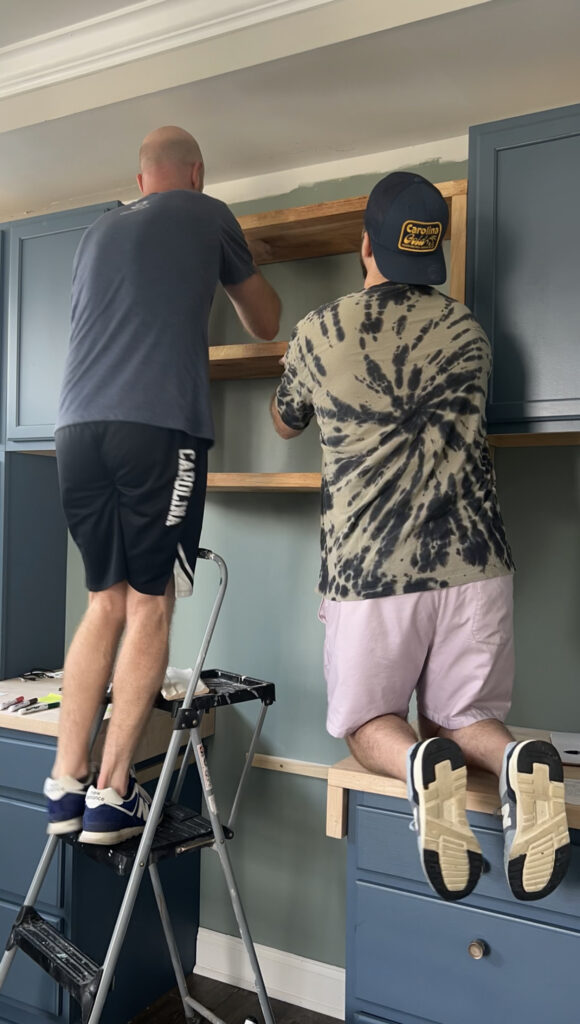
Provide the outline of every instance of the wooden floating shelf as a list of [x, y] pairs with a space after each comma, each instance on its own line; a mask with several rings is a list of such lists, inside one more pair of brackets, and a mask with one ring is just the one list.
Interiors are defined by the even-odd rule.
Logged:
[[287, 342], [258, 342], [245, 344], [236, 344], [220, 346], [211, 346], [209, 350], [210, 368], [210, 380], [217, 380], [274, 378], [280, 376], [282, 370], [280, 360], [287, 350]]
[[[346, 199], [241, 216], [239, 221], [253, 256], [258, 265], [357, 252], [360, 248], [364, 214], [368, 197], [364, 195]], [[450, 294], [459, 301], [464, 301], [465, 277], [467, 179], [440, 183], [436, 185], [446, 200], [450, 214], [448, 231], [445, 237], [451, 239], [451, 255], [448, 281]]]
[[219, 473], [209, 472], [208, 477], [208, 491], [235, 492], [315, 492], [320, 490], [321, 482], [321, 473]]
[[[257, 263], [261, 264], [359, 251], [364, 213], [369, 197], [365, 195], [356, 197], [293, 208], [282, 209], [241, 216], [239, 221]], [[454, 198], [467, 196], [467, 179], [462, 180], [438, 183], [437, 187], [447, 201], [452, 219]], [[450, 237], [452, 220], [446, 237]]]
[[580, 445], [580, 432], [541, 432], [536, 434], [530, 433], [514, 433], [489, 435], [487, 439], [489, 444], [494, 447], [501, 448], [540, 447], [571, 446]]

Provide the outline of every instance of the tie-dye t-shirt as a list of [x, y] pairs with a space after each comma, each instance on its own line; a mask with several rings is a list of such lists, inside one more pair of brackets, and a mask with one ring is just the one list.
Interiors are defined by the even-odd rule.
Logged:
[[275, 399], [283, 423], [300, 431], [316, 416], [323, 450], [320, 593], [332, 600], [366, 599], [452, 586], [511, 573], [514, 567], [498, 505], [493, 469], [486, 441], [485, 407], [491, 360], [489, 340], [466, 307], [433, 288], [387, 283], [345, 296], [310, 313], [298, 325], [289, 344], [283, 374]]

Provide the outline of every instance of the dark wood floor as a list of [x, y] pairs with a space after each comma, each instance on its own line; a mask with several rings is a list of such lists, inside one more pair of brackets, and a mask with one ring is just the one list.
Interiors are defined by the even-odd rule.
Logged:
[[[201, 976], [192, 976], [189, 980], [190, 994], [196, 999], [219, 1016], [227, 1024], [244, 1024], [246, 1017], [254, 1017], [260, 1024], [264, 1024], [256, 993]], [[176, 988], [132, 1020], [131, 1024], [183, 1024], [184, 1020], [183, 1008]], [[271, 1005], [276, 1024], [341, 1024], [333, 1018], [277, 1000], [271, 999]]]

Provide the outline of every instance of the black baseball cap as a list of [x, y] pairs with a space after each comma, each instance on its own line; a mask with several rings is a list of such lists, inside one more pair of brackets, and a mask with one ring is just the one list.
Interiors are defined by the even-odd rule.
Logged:
[[392, 281], [409, 284], [435, 285], [444, 283], [447, 275], [442, 246], [448, 223], [448, 209], [444, 198], [436, 187], [420, 175], [407, 172], [394, 172], [381, 179], [370, 193], [365, 213], [364, 225], [369, 235], [376, 264], [382, 275]]

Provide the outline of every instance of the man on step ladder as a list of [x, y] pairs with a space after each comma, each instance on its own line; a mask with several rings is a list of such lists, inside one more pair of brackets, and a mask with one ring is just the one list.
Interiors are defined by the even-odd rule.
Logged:
[[[83, 556], [90, 603], [66, 656], [57, 756], [52, 774], [45, 784], [51, 835], [82, 830], [80, 840], [107, 846], [143, 832], [150, 800], [130, 774], [133, 753], [165, 674], [174, 597], [191, 593], [204, 509], [208, 451], [214, 437], [209, 395], [208, 318], [216, 286], [221, 281], [244, 328], [255, 338], [272, 339], [279, 329], [280, 299], [256, 268], [237, 221], [224, 203], [203, 194], [204, 164], [198, 144], [187, 131], [167, 126], [148, 134], [140, 148], [139, 201], [107, 212], [85, 232], [76, 255], [73, 270], [71, 337], [58, 413], [55, 440], [62, 500], [69, 529]], [[112, 674], [114, 700], [99, 772], [94, 775], [88, 761], [90, 731]]]

